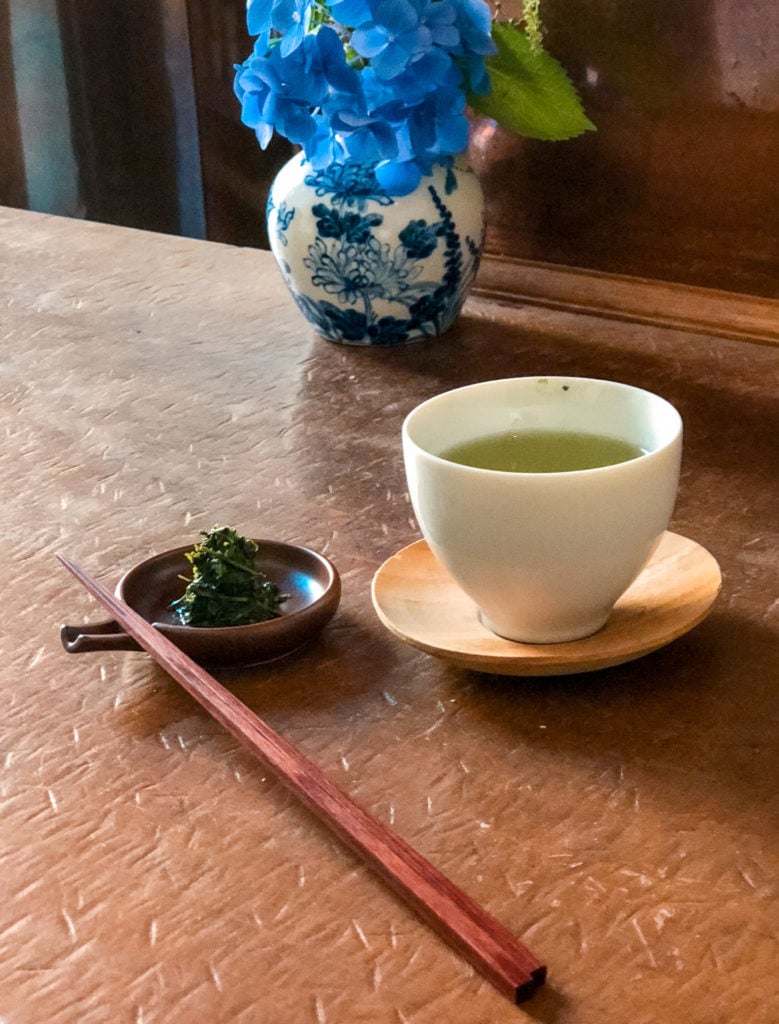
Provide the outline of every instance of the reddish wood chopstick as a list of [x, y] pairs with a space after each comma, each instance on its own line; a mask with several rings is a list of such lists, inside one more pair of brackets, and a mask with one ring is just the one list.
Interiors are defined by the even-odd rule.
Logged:
[[65, 557], [58, 554], [59, 560], [112, 615], [121, 626], [228, 731], [275, 772], [279, 779], [355, 851], [446, 940], [467, 958], [494, 986], [516, 1004], [530, 997], [546, 978], [546, 968], [533, 954], [493, 917], [385, 825], [359, 806], [296, 748], [281, 737], [230, 692], [116, 596]]

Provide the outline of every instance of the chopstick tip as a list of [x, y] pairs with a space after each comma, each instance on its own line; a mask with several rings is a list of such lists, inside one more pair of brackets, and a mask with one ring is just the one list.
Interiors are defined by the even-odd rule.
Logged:
[[514, 993], [514, 1002], [518, 1005], [532, 997], [538, 989], [544, 985], [547, 975], [547, 966], [542, 964], [530, 971], [525, 981], [516, 986]]
[[89, 588], [89, 584], [93, 584], [93, 582], [87, 573], [66, 556], [60, 552], [55, 552], [56, 557], [65, 568], [78, 580]]

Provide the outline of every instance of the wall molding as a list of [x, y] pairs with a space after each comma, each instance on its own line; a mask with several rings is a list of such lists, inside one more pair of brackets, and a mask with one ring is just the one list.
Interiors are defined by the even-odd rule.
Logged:
[[635, 322], [761, 344], [779, 345], [779, 300], [642, 278], [619, 275], [533, 261], [487, 255], [483, 260], [472, 292], [477, 296], [513, 305], [529, 304], [612, 319]]

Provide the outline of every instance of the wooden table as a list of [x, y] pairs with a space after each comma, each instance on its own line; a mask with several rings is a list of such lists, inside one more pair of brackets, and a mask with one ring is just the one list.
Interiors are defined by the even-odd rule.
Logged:
[[[528, 305], [516, 309], [473, 298], [456, 328], [440, 340], [399, 349], [363, 350], [324, 343], [304, 325], [266, 253], [0, 209], [0, 290], [3, 586], [0, 846], [0, 1019], [9, 1024], [443, 1024], [537, 1021], [555, 1024], [774, 1024], [779, 1018], [777, 719], [777, 349]], [[704, 544], [721, 563], [725, 587], [710, 617], [686, 636], [640, 661], [594, 674], [533, 680], [472, 674], [415, 650], [385, 631], [370, 605], [370, 579], [383, 560], [419, 536], [407, 500], [399, 443], [401, 419], [418, 401], [447, 388], [488, 377], [569, 372], [629, 381], [662, 393], [679, 407], [687, 424], [684, 469], [673, 529]], [[533, 1000], [515, 1009], [434, 935], [143, 653], [68, 656], [59, 645], [58, 624], [104, 616], [54, 558], [59, 550], [108, 581], [147, 555], [189, 541], [216, 522], [316, 548], [332, 557], [343, 578], [343, 600], [336, 617], [315, 643], [284, 661], [219, 677], [367, 808], [392, 826], [549, 963], [549, 983]]]

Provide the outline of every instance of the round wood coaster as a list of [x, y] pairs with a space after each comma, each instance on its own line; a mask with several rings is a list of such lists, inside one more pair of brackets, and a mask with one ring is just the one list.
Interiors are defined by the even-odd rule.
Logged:
[[641, 657], [683, 635], [706, 617], [721, 587], [721, 573], [717, 562], [709, 552], [694, 541], [667, 531], [649, 563], [616, 605], [606, 625], [597, 633], [581, 640], [545, 645], [525, 644], [507, 640], [492, 633], [481, 622], [475, 605], [460, 589], [442, 565], [435, 558], [424, 540], [408, 545], [385, 562], [375, 574], [372, 589], [373, 604], [381, 621], [390, 631], [413, 646], [462, 667], [489, 673], [521, 676], [574, 674], [613, 666]]

